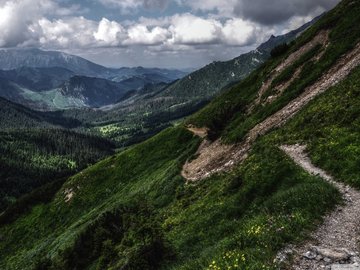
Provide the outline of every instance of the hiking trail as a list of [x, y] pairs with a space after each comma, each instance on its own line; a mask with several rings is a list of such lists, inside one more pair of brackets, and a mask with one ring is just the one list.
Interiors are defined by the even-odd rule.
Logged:
[[321, 169], [314, 166], [305, 151], [307, 147], [299, 144], [290, 146], [285, 145], [280, 147], [294, 162], [310, 174], [319, 176], [336, 187], [340, 192], [344, 200], [344, 204], [339, 206], [332, 212], [325, 217], [323, 224], [318, 227], [316, 231], [312, 233], [308, 242], [297, 247], [289, 246], [277, 254], [276, 262], [286, 262], [291, 255], [294, 259], [290, 269], [299, 270], [329, 269], [330, 270], [351, 270], [360, 269], [360, 259], [358, 250], [360, 231], [360, 191], [342, 183], [336, 182], [333, 177]]

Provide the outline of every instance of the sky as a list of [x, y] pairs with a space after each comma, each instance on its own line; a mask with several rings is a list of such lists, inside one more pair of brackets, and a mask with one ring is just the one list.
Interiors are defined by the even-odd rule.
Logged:
[[280, 35], [299, 27], [313, 18], [334, 7], [341, 0], [0, 0], [0, 48], [13, 48], [34, 47], [46, 50], [56, 50], [78, 55], [97, 63], [111, 67], [136, 66], [174, 68], [198, 68], [211, 62], [229, 60], [253, 49], [273, 35]]

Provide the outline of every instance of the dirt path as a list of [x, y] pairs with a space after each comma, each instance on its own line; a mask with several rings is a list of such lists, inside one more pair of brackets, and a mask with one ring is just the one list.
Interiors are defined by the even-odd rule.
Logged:
[[[311, 241], [302, 246], [287, 251], [288, 254], [294, 253], [294, 263], [290, 269], [300, 270], [311, 269], [349, 269], [360, 269], [360, 260], [358, 250], [360, 231], [360, 192], [353, 188], [344, 184], [336, 182], [331, 176], [321, 169], [315, 167], [305, 153], [306, 147], [299, 145], [281, 146], [280, 148], [297, 164], [310, 174], [318, 175], [338, 188], [344, 198], [345, 204], [339, 207], [325, 218], [323, 223], [311, 236]], [[285, 255], [281, 251], [277, 258]]]
[[207, 177], [215, 173], [229, 170], [246, 158], [252, 145], [258, 137], [263, 135], [272, 129], [283, 125], [312, 100], [317, 96], [321, 94], [347, 77], [353, 69], [357, 67], [360, 63], [360, 42], [356, 47], [338, 60], [337, 63], [312, 85], [306, 88], [302, 94], [290, 102], [283, 108], [260, 123], [250, 130], [242, 143], [234, 145], [226, 145], [222, 143], [220, 139], [212, 143], [208, 143], [200, 147], [197, 153], [198, 157], [190, 162], [187, 162], [183, 167], [182, 176], [189, 181], [196, 181]]

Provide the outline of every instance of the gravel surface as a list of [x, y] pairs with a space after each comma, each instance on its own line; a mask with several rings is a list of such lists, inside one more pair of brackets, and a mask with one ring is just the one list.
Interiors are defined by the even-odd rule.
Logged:
[[[302, 270], [309, 269], [360, 269], [360, 262], [358, 250], [359, 246], [360, 226], [360, 192], [357, 190], [345, 184], [336, 182], [333, 177], [321, 169], [314, 166], [306, 154], [306, 147], [302, 145], [295, 145], [291, 146], [281, 146], [280, 148], [296, 163], [309, 173], [314, 175], [318, 175], [338, 188], [344, 199], [344, 205], [340, 205], [330, 214], [325, 218], [323, 223], [311, 236], [312, 240], [298, 247], [290, 248], [285, 249], [287, 254], [294, 253], [294, 261], [290, 269]], [[284, 256], [284, 250], [278, 254], [278, 260], [286, 260], [286, 256]]]

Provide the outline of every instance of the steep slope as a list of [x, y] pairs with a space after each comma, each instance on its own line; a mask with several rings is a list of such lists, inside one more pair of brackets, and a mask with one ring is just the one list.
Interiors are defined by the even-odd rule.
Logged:
[[[360, 136], [359, 110], [360, 68], [357, 63], [357, 46], [359, 40], [360, 1], [345, 0], [299, 37], [289, 49], [273, 58], [243, 81], [227, 90], [202, 110], [188, 119], [186, 124], [192, 124], [191, 132], [184, 126], [167, 129], [149, 140], [103, 161], [68, 179], [50, 201], [35, 203], [29, 212], [10, 222], [1, 217], [0, 268], [9, 269], [246, 269], [278, 269], [275, 259], [279, 251], [290, 243], [299, 243], [309, 235], [309, 230], [314, 230], [325, 215], [341, 201], [341, 194], [333, 185], [305, 171], [284, 153], [278, 146], [299, 143], [308, 145], [308, 153], [314, 164], [330, 173], [339, 180], [358, 188], [360, 184], [360, 168], [359, 164]], [[214, 141], [232, 147], [244, 141], [249, 131], [283, 110], [290, 113], [284, 123], [280, 117], [272, 129], [262, 126], [242, 162], [235, 161], [231, 168], [209, 176], [201, 181], [186, 183], [180, 174], [186, 159], [190, 163], [198, 158], [197, 149], [206, 147]], [[283, 109], [313, 88], [322, 89], [308, 102], [292, 106], [296, 111]], [[324, 88], [315, 86], [329, 75], [338, 74], [339, 81], [325, 80]], [[319, 35], [323, 36], [324, 31], [329, 38], [310, 46], [306, 46]], [[269, 78], [271, 82], [265, 91], [260, 91]], [[205, 139], [196, 135], [208, 136], [208, 143], [202, 143]], [[299, 70], [298, 79], [291, 76]], [[2, 215], [12, 216], [11, 210]], [[276, 96], [271, 101], [266, 98]]]
[[[360, 64], [360, 43], [354, 49], [344, 56], [327, 72], [313, 84], [304, 90], [302, 94], [290, 102], [283, 108], [256, 125], [244, 136], [244, 140], [239, 144], [231, 147], [224, 145], [218, 140], [206, 148], [202, 147], [199, 158], [184, 166], [183, 176], [189, 180], [197, 180], [206, 177], [210, 174], [231, 168], [235, 164], [246, 158], [249, 150], [256, 139], [270, 130], [280, 126], [285, 123], [313, 99], [318, 95], [326, 91], [348, 76], [352, 70]], [[251, 104], [250, 108], [255, 106]]]

